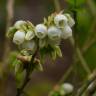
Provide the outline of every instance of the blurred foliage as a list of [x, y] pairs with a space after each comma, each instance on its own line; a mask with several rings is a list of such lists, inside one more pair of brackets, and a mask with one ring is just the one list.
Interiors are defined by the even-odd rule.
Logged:
[[[93, 38], [95, 38], [96, 33], [95, 32], [95, 28], [92, 27], [94, 26], [93, 23], [96, 22], [94, 17], [93, 16], [92, 12], [91, 14], [92, 9], [90, 12], [89, 8], [92, 7], [96, 8], [96, 6], [91, 6], [87, 3], [91, 0], [86, 0], [88, 1], [84, 0], [65, 0], [67, 1], [69, 5], [68, 6], [71, 11], [71, 8], [74, 8], [74, 4], [75, 4], [77, 15], [77, 32], [75, 34], [77, 37], [77, 43], [81, 49], [85, 46], [86, 43], [86, 47], [88, 45], [88, 41], [90, 43]], [[91, 45], [89, 49], [88, 47], [88, 51], [87, 49], [84, 55], [85, 57], [85, 59], [90, 69], [92, 70], [96, 68], [96, 63], [95, 65], [96, 60], [95, 58], [96, 52], [95, 54], [96, 50], [96, 43], [95, 43]], [[77, 74], [78, 74], [81, 79], [82, 77], [82, 80], [85, 79], [86, 74], [87, 76], [86, 72], [82, 69], [82, 67], [79, 62], [78, 62], [75, 69], [77, 70]], [[91, 4], [92, 3], [96, 4], [95, 3], [93, 0], [92, 0]], [[88, 39], [89, 41], [88, 40], [87, 45], [86, 42]], [[90, 37], [90, 40], [89, 39]]]
[[34, 85], [33, 83], [31, 88], [31, 85], [29, 89], [28, 87], [28, 91], [27, 94], [29, 94], [31, 96], [43, 96], [41, 95], [46, 96], [48, 94], [52, 87], [52, 86], [49, 81], [44, 82], [46, 81], [41, 81], [41, 83], [37, 82], [38, 83]]
[[[74, 6], [74, 5], [76, 1], [76, 6], [80, 6], [84, 4], [85, 2], [86, 4], [86, 0], [77, 0], [79, 1], [73, 0], [65, 0], [71, 5], [69, 6]], [[75, 1], [75, 2], [74, 3], [74, 1]]]

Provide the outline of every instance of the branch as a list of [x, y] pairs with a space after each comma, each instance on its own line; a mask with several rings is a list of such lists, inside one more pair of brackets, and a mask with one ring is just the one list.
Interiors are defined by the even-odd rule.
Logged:
[[76, 95], [77, 96], [82, 96], [90, 84], [96, 80], [96, 69], [88, 78], [88, 79], [85, 83], [79, 90]]
[[96, 16], [96, 8], [95, 4], [93, 0], [86, 0], [87, 2], [88, 7], [94, 17]]
[[[26, 64], [29, 66], [26, 68], [26, 76], [23, 84], [20, 89], [19, 87], [17, 90], [17, 95], [15, 96], [20, 96], [23, 92], [24, 89], [29, 82], [30, 80], [30, 71], [33, 72], [35, 68], [36, 64], [35, 65], [34, 60], [37, 54], [38, 50], [37, 50], [32, 57], [30, 63]], [[19, 57], [19, 59], [20, 59], [20, 58]], [[32, 67], [31, 68], [31, 66], [32, 66]]]
[[96, 44], [96, 38], [92, 38], [89, 43], [87, 41], [86, 44], [83, 46], [82, 51], [82, 52], [86, 52], [86, 50], [88, 50], [95, 42]]
[[[74, 66], [73, 64], [68, 68], [68, 70], [65, 72], [65, 74], [62, 76], [61, 80], [59, 82], [60, 84], [63, 82], [67, 79], [72, 71]], [[92, 42], [91, 43], [89, 42], [89, 45], [85, 45], [86, 46], [86, 48], [82, 49], [82, 51], [81, 51], [82, 53], [85, 54], [89, 48], [96, 42], [96, 40], [92, 40]], [[79, 59], [77, 57], [75, 58], [76, 59], [74, 64], [77, 64], [79, 62]], [[89, 70], [89, 69], [86, 69]], [[76, 58], [77, 58], [77, 59]], [[89, 73], [89, 72], [88, 73]]]
[[[7, 32], [9, 27], [12, 25], [14, 14], [14, 0], [7, 0], [6, 11], [7, 9], [7, 14], [6, 21], [7, 19], [6, 23], [7, 21], [6, 28], [6, 32]], [[8, 60], [7, 57], [9, 55], [10, 49], [10, 40], [6, 38], [5, 37], [4, 48], [3, 60], [3, 64], [6, 64]], [[6, 33], [5, 34], [6, 36]], [[7, 55], [6, 56], [6, 54], [7, 54]]]
[[[81, 53], [80, 49], [77, 47], [76, 49], [76, 53], [78, 57], [78, 60], [76, 56], [75, 61], [77, 62], [75, 62], [76, 64], [79, 60], [80, 61], [83, 67], [88, 74], [90, 74], [91, 71], [88, 66]], [[64, 82], [70, 74], [71, 73], [73, 68], [73, 63], [68, 70], [67, 72], [66, 70], [66, 72], [62, 77], [59, 82], [60, 83]], [[76, 23], [74, 29], [74, 31], [77, 31], [77, 17], [76, 16], [77, 14], [74, 10], [74, 19], [76, 19]], [[73, 46], [74, 46], [74, 39], [72, 37], [70, 40]], [[57, 9], [58, 7], [55, 3], [55, 9], [58, 11]], [[55, 2], [54, 3], [59, 1], [58, 0], [54, 0]], [[87, 50], [90, 46], [86, 48], [86, 52]], [[59, 10], [61, 9], [59, 6]], [[60, 7], [60, 4], [58, 3], [59, 5]], [[76, 4], [76, 1], [75, 2]], [[76, 7], [76, 6], [75, 5], [75, 7]], [[90, 45], [91, 45], [91, 44], [90, 43]], [[84, 49], [84, 51], [85, 51], [85, 50]]]
[[72, 71], [73, 69], [73, 65], [68, 68], [68, 69], [59, 81], [58, 84], [62, 84], [62, 82], [64, 82], [68, 77]]
[[[76, 48], [76, 57], [77, 55], [76, 60], [77, 58], [78, 56], [78, 58], [86, 72], [89, 74], [91, 73], [91, 71], [89, 67], [88, 66], [88, 65], [85, 60], [82, 54], [81, 53], [80, 49], [77, 47]], [[72, 37], [70, 40], [70, 41], [73, 45], [74, 40]]]
[[[91, 27], [89, 31], [90, 32], [89, 37], [86, 40], [84, 44], [84, 48], [83, 48], [85, 51], [86, 47], [88, 47], [90, 45], [90, 42], [93, 42], [96, 41], [95, 38], [93, 38], [93, 37], [95, 33], [94, 33], [94, 31], [96, 27], [96, 11], [95, 10], [96, 10], [96, 6], [95, 6], [94, 1], [91, 0], [87, 0], [87, 5], [88, 5], [88, 7], [89, 8], [94, 18], [92, 25], [91, 25]], [[93, 33], [94, 33], [94, 34]], [[92, 40], [91, 40], [92, 39]]]
[[60, 12], [61, 9], [59, 0], [54, 0], [54, 4], [56, 12]]
[[92, 95], [93, 96], [94, 92], [95, 94], [96, 88], [96, 80], [94, 80], [88, 87], [85, 93], [86, 94], [89, 96]]

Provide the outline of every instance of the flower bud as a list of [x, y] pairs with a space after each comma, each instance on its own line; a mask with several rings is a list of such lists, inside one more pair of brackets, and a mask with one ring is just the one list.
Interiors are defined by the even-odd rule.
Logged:
[[43, 24], [38, 24], [35, 29], [36, 33], [35, 31], [37, 37], [41, 39], [43, 39], [47, 34], [47, 27]]
[[26, 22], [22, 20], [18, 20], [20, 21], [17, 21], [14, 25], [15, 28], [20, 29], [22, 25], [26, 24]]
[[68, 83], [63, 83], [65, 84], [62, 84], [60, 89], [60, 93], [65, 96], [66, 95], [72, 93], [74, 89], [73, 85], [72, 85]]
[[75, 23], [74, 19], [69, 15], [71, 14], [63, 14], [67, 17], [68, 21], [68, 25], [71, 27], [73, 27]]
[[57, 27], [62, 28], [66, 25], [67, 25], [67, 23], [68, 19], [66, 18], [67, 17], [62, 14], [57, 14], [59, 15], [56, 15], [54, 19], [54, 23], [55, 23]]
[[53, 40], [57, 40], [61, 38], [61, 33], [62, 33], [60, 29], [54, 26], [50, 26], [52, 27], [49, 27], [48, 31], [48, 35], [49, 39]]
[[29, 30], [26, 34], [25, 38], [26, 40], [30, 40], [34, 38], [35, 37], [35, 33], [34, 32]]
[[14, 34], [13, 41], [14, 43], [18, 45], [22, 44], [24, 41], [25, 36], [25, 32], [19, 31], [18, 31]]
[[72, 30], [69, 26], [65, 26], [62, 30], [63, 30], [62, 35], [61, 35], [63, 39], [66, 39], [72, 36]]
[[30, 50], [32, 54], [36, 51], [37, 47], [36, 42], [33, 40], [25, 42], [24, 42], [22, 46], [22, 49]]

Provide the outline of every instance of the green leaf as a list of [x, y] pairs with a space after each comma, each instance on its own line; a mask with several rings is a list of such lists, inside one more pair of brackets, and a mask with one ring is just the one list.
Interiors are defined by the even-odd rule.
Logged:
[[48, 22], [46, 18], [44, 16], [44, 24], [47, 25], [47, 21]]
[[36, 70], [43, 71], [43, 67], [41, 63], [38, 63], [36, 67]]
[[9, 63], [10, 65], [10, 69], [15, 73], [16, 83], [17, 87], [19, 88], [22, 84], [25, 77], [25, 73], [23, 69], [23, 65], [21, 61], [19, 60], [17, 60], [17, 58], [18, 52], [12, 52], [10, 55]]
[[56, 51], [55, 50], [51, 52], [51, 54], [52, 60], [56, 60], [57, 55], [56, 57]]
[[22, 85], [24, 81], [26, 73], [25, 69], [24, 71], [16, 73], [16, 82], [17, 88], [20, 88]]
[[27, 21], [27, 25], [28, 29], [34, 31], [35, 26], [29, 21]]
[[22, 71], [23, 69], [23, 65], [21, 61], [16, 59], [15, 60], [12, 65], [15, 72], [15, 74]]
[[62, 57], [62, 53], [60, 47], [58, 46], [56, 46], [55, 49], [57, 56]]
[[14, 70], [15, 60], [16, 62], [17, 56], [19, 53], [14, 51], [15, 52], [11, 52], [9, 55], [9, 58], [8, 63], [11, 70]]
[[17, 30], [15, 27], [10, 27], [7, 33], [7, 37], [9, 38], [13, 38], [14, 35]]
[[10, 52], [9, 57], [8, 63], [9, 62], [11, 65], [17, 57], [18, 54], [20, 54], [16, 51], [12, 52]]
[[41, 63], [44, 63], [46, 56], [50, 56], [50, 55], [54, 50], [54, 48], [52, 46], [48, 45], [48, 46], [41, 49], [40, 50], [40, 59]]
[[40, 53], [40, 61], [43, 65], [45, 60], [46, 59], [46, 55], [42, 53]]
[[13, 52], [10, 54], [9, 65], [10, 65], [10, 69], [14, 71], [16, 75], [17, 72], [21, 72], [23, 68], [23, 65], [21, 61], [17, 59], [18, 52]]
[[48, 22], [47, 20], [48, 26], [50, 26], [54, 25], [54, 14], [50, 14], [52, 15], [48, 16]]

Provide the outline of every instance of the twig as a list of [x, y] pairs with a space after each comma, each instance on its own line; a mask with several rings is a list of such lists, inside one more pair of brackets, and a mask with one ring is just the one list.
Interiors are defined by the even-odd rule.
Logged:
[[[5, 18], [7, 18], [6, 31], [7, 32], [9, 27], [12, 25], [13, 18], [14, 14], [13, 16], [14, 10], [13, 12], [14, 8], [14, 0], [7, 0], [6, 11], [7, 9], [7, 17]], [[3, 64], [6, 64], [8, 59], [7, 58], [8, 54], [9, 56], [10, 48], [10, 40], [6, 38], [5, 37], [4, 49], [3, 60]], [[6, 35], [6, 34], [5, 33], [5, 35]], [[7, 55], [6, 56], [6, 54], [7, 54]]]
[[61, 9], [59, 0], [54, 0], [54, 4], [56, 12], [60, 12], [60, 8]]
[[[86, 71], [88, 73], [88, 75], [91, 71], [87, 65], [87, 64], [83, 57], [79, 48], [77, 46], [76, 51], [76, 53], [78, 57], [79, 61], [81, 61], [81, 63], [83, 67]], [[72, 66], [74, 65], [71, 65], [67, 72], [64, 74], [59, 82], [60, 83], [64, 82], [66, 79], [70, 74], [73, 68]], [[76, 24], [75, 23], [74, 31], [77, 31], [77, 14], [75, 10], [74, 12], [74, 17]], [[74, 46], [74, 39], [72, 37], [70, 40], [73, 46]], [[57, 11], [59, 11], [57, 10], [58, 6], [56, 8], [56, 3], [55, 5], [55, 8]], [[59, 0], [55, 0], [55, 3], [56, 1], [59, 2], [57, 1]], [[75, 5], [75, 9], [76, 8], [76, 4]], [[62, 8], [60, 8], [59, 6], [59, 10]], [[77, 64], [78, 59], [76, 62]], [[59, 5], [60, 7], [60, 4], [58, 3]], [[75, 3], [76, 3], [76, 0], [75, 1]], [[75, 59], [76, 59], [76, 58], [75, 57]]]
[[87, 49], [85, 48], [89, 46], [90, 46], [91, 43], [95, 43], [93, 42], [96, 41], [96, 33], [94, 32], [96, 25], [96, 18], [95, 18], [91, 26], [91, 29], [88, 31], [91, 32], [87, 35], [89, 35], [86, 40], [85, 39], [84, 45], [82, 49], [83, 50]]
[[89, 43], [87, 41], [86, 44], [84, 46], [83, 45], [82, 52], [86, 52], [86, 49], [87, 51], [90, 47], [91, 46], [96, 42], [96, 38], [92, 38]]
[[[58, 82], [61, 83], [64, 82], [68, 77], [70, 74], [72, 72], [73, 68], [74, 67], [73, 64], [68, 68], [68, 70], [65, 72], [65, 74], [62, 76], [61, 80]], [[96, 42], [96, 40], [91, 40], [95, 42], [91, 42], [88, 47], [88, 45], [86, 45], [86, 48], [82, 49], [82, 53], [85, 54], [90, 47], [91, 46]], [[79, 62], [79, 59], [76, 56], [75, 59], [76, 59], [75, 64], [77, 64]], [[77, 58], [77, 59], [76, 58]]]
[[62, 84], [68, 77], [72, 71], [73, 67], [74, 66], [70, 66], [66, 72], [62, 77], [58, 83], [58, 84]]
[[[37, 54], [37, 52], [38, 50], [34, 53], [34, 55], [32, 56], [32, 58], [29, 64], [27, 64], [29, 66], [26, 68], [26, 76], [23, 85], [21, 86], [22, 87], [17, 89], [17, 95], [16, 96], [20, 96], [23, 93], [24, 88], [26, 87], [27, 84], [29, 83], [30, 80], [30, 77], [29, 76], [30, 76], [30, 71], [33, 72], [35, 68], [36, 64], [34, 63], [34, 60]], [[32, 66], [32, 67], [31, 67]], [[31, 69], [30, 69], [31, 68]]]
[[88, 78], [88, 79], [84, 84], [79, 90], [76, 95], [77, 96], [82, 96], [90, 84], [96, 80], [96, 69]]
[[85, 93], [86, 94], [89, 96], [92, 95], [93, 96], [94, 92], [95, 94], [96, 88], [96, 80], [94, 80], [88, 87]]
[[92, 95], [95, 96], [96, 96], [96, 92]]
[[[89, 67], [88, 66], [88, 65], [85, 60], [81, 53], [80, 49], [77, 47], [76, 48], [76, 57], [77, 55], [76, 59], [78, 56], [78, 58], [86, 72], [89, 74], [91, 73], [91, 71]], [[71, 38], [70, 41], [73, 42], [73, 38]]]
[[[82, 49], [83, 54], [85, 54], [90, 47], [96, 42], [96, 39], [94, 38], [92, 38], [92, 39], [88, 37], [89, 38], [85, 41], [84, 46]], [[92, 12], [92, 13], [95, 17], [96, 14], [93, 13], [96, 13], [96, 12], [93, 7], [93, 3], [92, 2], [94, 1], [90, 0], [87, 0], [87, 3], [89, 7]], [[73, 67], [71, 65], [67, 71], [66, 70], [65, 77], [63, 75], [62, 80], [63, 81], [64, 80], [65, 81], [68, 77], [72, 71]], [[92, 25], [90, 32], [92, 32], [95, 27], [96, 23], [96, 18], [94, 22]], [[76, 64], [79, 60], [77, 58]], [[90, 2], [91, 2], [91, 3], [90, 4]], [[96, 7], [95, 8], [96, 10]], [[70, 71], [69, 72], [69, 70], [70, 70]], [[67, 75], [66, 76], [66, 74], [67, 74]], [[63, 80], [63, 78], [64, 78], [64, 79]]]
[[[89, 36], [88, 38], [85, 42], [83, 47], [81, 51], [83, 52], [84, 55], [90, 47], [96, 42], [96, 38], [93, 38], [92, 36], [92, 40]], [[91, 34], [96, 25], [96, 17], [95, 16], [96, 14], [93, 13], [96, 13], [96, 11], [94, 9], [95, 8], [96, 9], [95, 5], [94, 8], [93, 8], [93, 3], [92, 2], [94, 1], [90, 0], [87, 0], [87, 3], [89, 7], [88, 7], [92, 13], [95, 18], [95, 19], [90, 30]], [[64, 82], [68, 77], [72, 71], [73, 67], [72, 66], [74, 65], [70, 66], [68, 70], [67, 70], [65, 74], [62, 78], [61, 80]], [[76, 64], [79, 60], [77, 58]], [[90, 4], [90, 2], [91, 2], [91, 3]], [[69, 72], [69, 70], [70, 70], [70, 71]], [[67, 74], [67, 75], [66, 76], [66, 74]], [[64, 78], [64, 79], [63, 80], [63, 78]]]
[[22, 86], [22, 87], [17, 89], [17, 95], [15, 96], [20, 96], [22, 94], [23, 90], [29, 81], [30, 80], [28, 71], [27, 71], [26, 75], [25, 79], [26, 78]]
[[[79, 48], [78, 47], [76, 48], [76, 53], [79, 58], [79, 60], [80, 60], [83, 67], [89, 75], [91, 71], [87, 65], [86, 61], [84, 59]], [[69, 69], [66, 71], [66, 73], [62, 76], [62, 78], [60, 79], [59, 84], [63, 83], [68, 77], [69, 76], [73, 69], [73, 65], [70, 66]], [[77, 23], [77, 14], [76, 11], [74, 11], [75, 14], [74, 15], [75, 18], [74, 19], [76, 20], [76, 24], [75, 24], [75, 31], [77, 31], [77, 25], [78, 23]], [[90, 45], [85, 48], [86, 50], [83, 50], [83, 52], [86, 52], [88, 48], [90, 47], [95, 41], [93, 39], [91, 43], [89, 44]], [[73, 38], [71, 40], [72, 45], [74, 45], [74, 41]], [[76, 62], [75, 62], [75, 65], [78, 61], [77, 57], [75, 58]], [[58, 11], [57, 8], [58, 8], [58, 6], [55, 6], [55, 9]], [[75, 3], [76, 3], [76, 0], [75, 0]], [[59, 7], [59, 10], [60, 10], [60, 7]], [[58, 4], [59, 4], [59, 3]], [[55, 4], [56, 5], [56, 4]], [[60, 6], [60, 5], [59, 6]], [[76, 6], [75, 7], [76, 7]], [[94, 41], [94, 42], [93, 41]]]
[[[94, 20], [93, 20], [92, 26], [91, 26], [91, 29], [89, 30], [90, 33], [84, 44], [84, 48], [86, 48], [87, 45], [89, 45], [90, 42], [91, 42], [91, 38], [93, 41], [96, 39], [94, 38], [94, 40], [93, 40], [93, 36], [92, 35], [96, 34], [94, 33], [94, 29], [96, 27], [96, 7], [94, 3], [94, 1], [91, 0], [87, 0], [87, 4], [89, 9], [89, 8], [94, 18]], [[94, 33], [94, 34], [93, 33]], [[86, 45], [86, 46], [85, 45]]]
[[91, 12], [94, 17], [96, 16], [96, 8], [95, 4], [93, 0], [86, 0], [87, 2], [88, 8], [89, 8]]
[[[36, 66], [36, 63], [35, 65], [34, 60], [38, 52], [39, 48], [39, 46], [37, 46], [37, 50], [35, 52], [32, 56], [31, 61], [27, 64], [26, 69], [26, 75], [23, 85], [22, 84], [21, 88], [17, 89], [17, 95], [15, 96], [19, 96], [23, 93], [25, 92], [23, 91], [27, 84], [29, 83], [30, 79], [30, 71], [32, 73], [34, 70]], [[38, 39], [37, 42], [38, 44]]]

